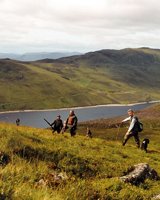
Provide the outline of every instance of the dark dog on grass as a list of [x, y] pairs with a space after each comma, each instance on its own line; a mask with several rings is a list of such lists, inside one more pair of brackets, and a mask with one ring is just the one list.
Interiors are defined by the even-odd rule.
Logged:
[[149, 139], [145, 138], [142, 142], [141, 146], [141, 150], [144, 150], [147, 154], [147, 150], [149, 142], [150, 142]]

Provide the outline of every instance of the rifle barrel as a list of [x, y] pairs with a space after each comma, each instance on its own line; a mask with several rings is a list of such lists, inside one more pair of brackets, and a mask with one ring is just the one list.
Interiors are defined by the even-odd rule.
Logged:
[[51, 123], [49, 123], [44, 117], [44, 119], [47, 123], [48, 125], [52, 127]]

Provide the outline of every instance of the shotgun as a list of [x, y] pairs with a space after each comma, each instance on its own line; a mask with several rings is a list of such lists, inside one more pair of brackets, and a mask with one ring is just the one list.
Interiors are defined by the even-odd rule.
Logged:
[[54, 130], [54, 129], [51, 124], [52, 123], [48, 122], [48, 119], [47, 121], [44, 117], [44, 119], [50, 127]]

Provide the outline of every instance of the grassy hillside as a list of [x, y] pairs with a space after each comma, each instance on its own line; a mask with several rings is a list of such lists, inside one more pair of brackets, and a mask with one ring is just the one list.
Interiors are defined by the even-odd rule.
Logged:
[[[67, 200], [71, 199], [78, 200], [107, 200], [111, 199], [124, 200], [146, 200], [160, 193], [160, 181], [156, 181], [147, 179], [144, 183], [138, 186], [134, 186], [120, 181], [119, 177], [125, 174], [131, 166], [142, 162], [146, 162], [160, 174], [160, 159], [159, 155], [160, 151], [159, 143], [160, 137], [159, 131], [160, 125], [158, 121], [153, 124], [149, 123], [148, 119], [143, 117], [143, 121], [145, 129], [140, 138], [149, 137], [151, 141], [149, 145], [149, 153], [146, 153], [136, 148], [132, 138], [123, 149], [121, 143], [122, 138], [126, 129], [125, 127], [121, 128], [117, 138], [117, 128], [105, 128], [102, 126], [91, 126], [95, 137], [91, 139], [85, 138], [85, 125], [79, 127], [78, 134], [75, 138], [71, 138], [67, 132], [63, 135], [52, 134], [50, 130], [46, 130], [23, 127], [17, 127], [13, 125], [5, 124], [0, 124], [0, 134], [1, 142], [0, 151], [3, 151], [10, 159], [8, 164], [0, 167], [0, 199], [27, 200], [48, 200], [52, 199], [57, 200]], [[160, 117], [160, 106], [143, 111], [147, 113], [156, 111], [156, 115]], [[108, 125], [108, 120], [103, 124]], [[64, 178], [58, 179], [57, 175]], [[152, 114], [149, 118], [152, 119]], [[140, 115], [143, 116], [144, 112]]]
[[56, 60], [47, 59], [35, 62], [20, 62], [8, 59], [0, 60], [0, 110], [31, 109], [57, 108], [61, 107], [80, 106], [114, 103], [129, 103], [159, 99], [160, 99], [159, 89], [160, 85], [159, 76], [160, 78], [160, 51], [146, 48], [142, 48], [138, 49], [110, 50], [104, 50], [88, 53], [84, 55], [68, 57]]

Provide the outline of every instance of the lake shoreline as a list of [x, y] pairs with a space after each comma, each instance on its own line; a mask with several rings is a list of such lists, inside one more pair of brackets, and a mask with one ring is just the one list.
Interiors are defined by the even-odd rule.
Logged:
[[160, 103], [160, 100], [154, 100], [156, 101], [142, 102], [137, 103], [125, 104], [103, 104], [101, 105], [87, 106], [72, 107], [64, 108], [49, 109], [39, 110], [24, 110], [8, 111], [4, 111], [0, 112], [0, 114], [18, 113], [25, 112], [27, 113], [32, 112], [45, 112], [43, 111], [47, 112], [50, 111], [48, 112], [53, 111], [72, 110], [82, 109], [87, 108], [91, 108], [106, 107], [106, 106], [108, 107], [112, 107], [112, 106], [116, 107], [117, 105], [117, 107], [122, 106], [134, 106], [138, 105], [149, 104]]

